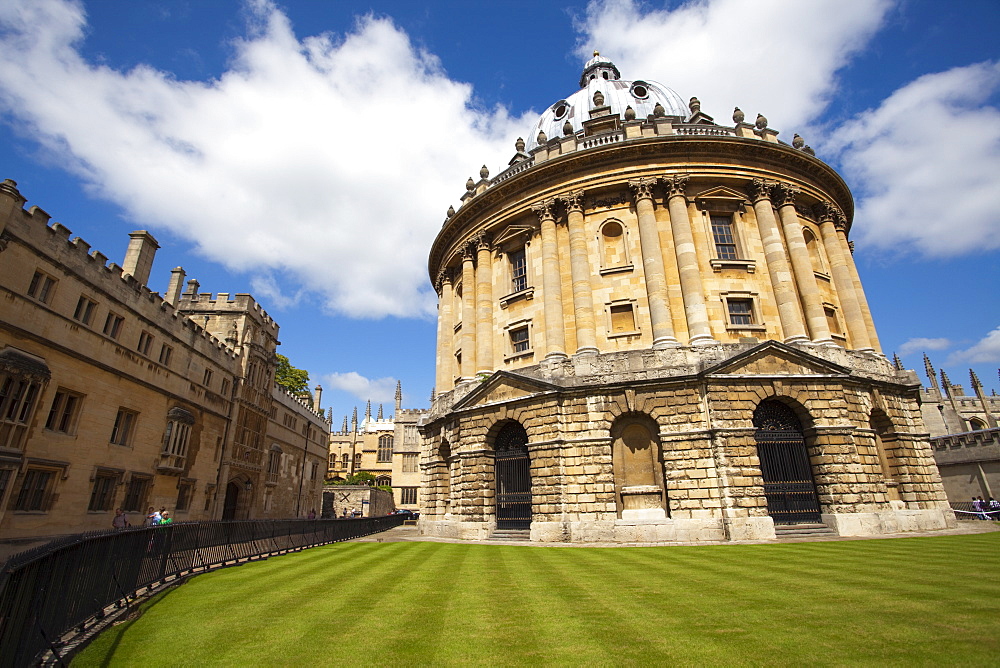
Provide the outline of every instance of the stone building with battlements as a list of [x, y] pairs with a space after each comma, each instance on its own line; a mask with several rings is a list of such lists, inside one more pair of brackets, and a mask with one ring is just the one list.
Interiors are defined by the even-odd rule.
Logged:
[[853, 197], [843, 180], [797, 136], [787, 145], [761, 114], [750, 124], [736, 108], [732, 124], [722, 124], [660, 83], [622, 80], [615, 64], [596, 54], [585, 66], [578, 91], [550, 105], [500, 175], [468, 180], [459, 210], [450, 209], [429, 255], [429, 273], [439, 295], [436, 397], [422, 424], [422, 532], [477, 540], [510, 530], [536, 541], [676, 541], [768, 539], [791, 524], [842, 535], [868, 535], [940, 528], [953, 524], [919, 411], [919, 381], [884, 358], [852, 254]]
[[142, 522], [147, 506], [166, 507], [177, 521], [301, 516], [320, 506], [329, 426], [319, 411], [274, 384], [278, 325], [249, 295], [199, 293], [197, 281], [189, 281], [185, 291], [183, 269], [174, 268], [165, 297], [147, 287], [158, 242], [147, 231], [133, 231], [123, 264], [113, 263], [35, 205], [28, 210], [13, 180], [0, 185], [0, 539], [28, 538], [110, 528], [115, 507], [126, 509], [133, 524]]

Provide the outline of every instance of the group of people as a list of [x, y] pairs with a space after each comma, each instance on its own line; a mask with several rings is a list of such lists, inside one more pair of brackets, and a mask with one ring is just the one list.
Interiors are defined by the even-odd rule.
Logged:
[[976, 514], [978, 519], [987, 520], [987, 519], [1000, 520], [1000, 502], [992, 496], [984, 500], [982, 496], [972, 498], [972, 504], [973, 510]]
[[[156, 526], [170, 524], [173, 522], [169, 512], [164, 506], [157, 510], [153, 507], [149, 507], [144, 519], [142, 526]], [[132, 527], [127, 514], [120, 508], [116, 508], [114, 516], [112, 520], [112, 527], [115, 529], [123, 529]]]

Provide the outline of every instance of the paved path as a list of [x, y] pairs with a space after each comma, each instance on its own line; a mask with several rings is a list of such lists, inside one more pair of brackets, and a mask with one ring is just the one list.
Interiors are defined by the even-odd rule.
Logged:
[[832, 536], [800, 537], [780, 539], [745, 541], [662, 542], [658, 543], [584, 543], [505, 541], [493, 540], [473, 541], [420, 535], [418, 526], [399, 526], [384, 532], [356, 539], [351, 542], [436, 542], [544, 547], [620, 547], [685, 546], [749, 544], [776, 544], [796, 542], [809, 542], [862, 540], [927, 536], [926, 537], [985, 533], [1000, 531], [1000, 522], [970, 520], [958, 522], [957, 528], [937, 531], [905, 532], [873, 536], [851, 537]]

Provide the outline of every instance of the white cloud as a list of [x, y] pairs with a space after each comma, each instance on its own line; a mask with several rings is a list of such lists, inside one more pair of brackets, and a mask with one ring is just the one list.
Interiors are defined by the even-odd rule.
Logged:
[[929, 350], [945, 350], [951, 346], [951, 341], [946, 338], [912, 338], [899, 345], [898, 354], [904, 357], [916, 352], [923, 352]]
[[685, 100], [695, 95], [703, 102], [703, 110], [721, 123], [730, 123], [732, 109], [739, 105], [751, 123], [759, 112], [769, 118], [770, 125], [788, 134], [787, 141], [822, 112], [836, 91], [836, 73], [873, 36], [893, 3], [889, 0], [852, 1], [832, 0], [789, 1], [785, 0], [696, 0], [683, 3], [675, 9], [644, 10], [633, 0], [595, 0], [589, 4], [585, 20], [576, 26], [582, 35], [578, 53], [588, 59], [595, 48], [613, 60], [626, 79], [650, 78], [675, 89]]
[[949, 357], [948, 364], [968, 363], [975, 364], [1000, 363], [1000, 327], [996, 327], [978, 342], [965, 350], [957, 351]]
[[95, 194], [121, 204], [136, 223], [155, 229], [162, 226], [196, 242], [203, 254], [233, 270], [250, 272], [273, 295], [294, 294], [304, 289], [321, 295], [327, 309], [356, 317], [431, 316], [435, 299], [426, 276], [426, 253], [447, 209], [463, 191], [465, 179], [483, 163], [501, 165], [511, 153], [510, 138], [523, 123], [509, 117], [504, 109], [476, 109], [471, 86], [448, 79], [435, 56], [417, 49], [390, 20], [365, 17], [345, 36], [326, 34], [297, 40], [285, 15], [265, 0], [250, 3], [248, 36], [234, 45], [233, 65], [214, 82], [181, 81], [145, 65], [123, 72], [85, 61], [77, 50], [86, 31], [84, 10], [77, 4], [58, 0], [0, 1], [0, 104], [89, 184]]
[[834, 131], [827, 147], [840, 152], [845, 177], [859, 185], [856, 234], [866, 243], [899, 251], [914, 249], [927, 256], [945, 257], [1000, 248], [1000, 225], [996, 214], [1000, 209], [1000, 189], [997, 185], [997, 175], [1000, 171], [1000, 109], [985, 103], [1000, 87], [1000, 63], [992, 62], [951, 69], [945, 72], [925, 75], [896, 91], [876, 109], [868, 111]]
[[380, 403], [389, 403], [394, 402], [397, 379], [389, 377], [370, 379], [352, 371], [353, 372], [328, 374], [323, 376], [323, 385], [325, 389], [335, 389], [350, 393], [362, 401], [371, 400], [376, 406]]

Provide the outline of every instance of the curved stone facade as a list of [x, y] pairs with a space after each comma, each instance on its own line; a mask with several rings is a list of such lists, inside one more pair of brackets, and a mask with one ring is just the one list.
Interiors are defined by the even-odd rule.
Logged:
[[[494, 531], [511, 498], [497, 472], [492, 440], [505, 423], [515, 419], [527, 431], [532, 539], [654, 541], [774, 537], [776, 474], [761, 465], [761, 434], [751, 419], [762, 401], [778, 401], [797, 415], [810, 480], [817, 509], [809, 517], [844, 535], [946, 526], [948, 511], [916, 403], [918, 382], [884, 360], [848, 242], [854, 203], [843, 180], [799, 139], [783, 145], [762, 116], [751, 126], [736, 112], [733, 126], [717, 125], [692, 97], [689, 116], [669, 116], [662, 107], [644, 118], [613, 112], [598, 89], [580, 129], [541, 140], [528, 154], [519, 139], [510, 167], [492, 180], [484, 167], [479, 183], [469, 180], [461, 209], [450, 213], [430, 252], [429, 270], [439, 294], [436, 400], [424, 428], [424, 531], [480, 539]], [[617, 68], [603, 58], [600, 69], [616, 84]]]

